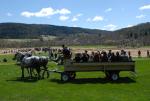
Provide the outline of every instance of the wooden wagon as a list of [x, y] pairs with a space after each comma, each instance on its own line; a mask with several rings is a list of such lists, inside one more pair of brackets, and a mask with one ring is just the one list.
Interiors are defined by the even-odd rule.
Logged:
[[64, 66], [64, 70], [65, 71], [61, 72], [61, 79], [62, 81], [66, 81], [70, 80], [75, 79], [76, 75], [76, 72], [88, 72], [97, 71], [101, 71], [105, 73], [106, 77], [112, 80], [116, 80], [120, 77], [119, 76], [120, 71], [130, 71], [134, 73], [135, 73], [135, 64], [134, 60], [133, 62], [102, 62], [94, 63], [96, 62], [88, 63], [76, 63], [71, 61], [73, 60], [66, 60]]

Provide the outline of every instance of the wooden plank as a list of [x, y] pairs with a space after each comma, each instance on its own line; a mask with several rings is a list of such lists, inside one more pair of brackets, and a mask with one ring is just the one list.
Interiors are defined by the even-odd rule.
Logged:
[[64, 70], [67, 71], [99, 71], [112, 70], [127, 71], [134, 71], [135, 67], [135, 62], [118, 62], [114, 63], [108, 62], [104, 62], [102, 63], [75, 63], [65, 64], [65, 66]]

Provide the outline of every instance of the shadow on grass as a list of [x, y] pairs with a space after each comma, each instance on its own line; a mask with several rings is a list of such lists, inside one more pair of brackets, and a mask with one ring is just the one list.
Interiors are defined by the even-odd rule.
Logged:
[[127, 84], [130, 83], [136, 83], [136, 81], [135, 80], [128, 77], [120, 77], [117, 81], [113, 81], [105, 78], [81, 78], [73, 80], [67, 81], [69, 82], [64, 82], [59, 79], [51, 79], [50, 82], [55, 82], [61, 84], [67, 83], [78, 84], [103, 84], [110, 83], [114, 84], [127, 83]]
[[8, 80], [6, 80], [7, 82], [11, 81], [18, 82], [26, 82], [33, 83], [38, 81], [38, 78], [36, 77], [31, 77], [33, 78], [27, 77], [22, 78], [20, 77], [16, 77], [16, 78]]

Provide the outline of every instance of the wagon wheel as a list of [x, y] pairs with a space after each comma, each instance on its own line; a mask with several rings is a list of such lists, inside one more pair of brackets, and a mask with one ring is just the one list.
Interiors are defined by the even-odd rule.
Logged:
[[62, 74], [61, 72], [61, 81], [67, 82], [68, 80], [69, 82], [69, 77], [68, 73], [63, 72]]
[[119, 79], [119, 72], [112, 72], [111, 75], [111, 80], [115, 81]]
[[49, 78], [49, 71], [47, 70], [43, 70], [42, 76], [43, 80], [45, 77]]
[[70, 79], [73, 80], [75, 79], [76, 75], [76, 73], [74, 72], [70, 72], [69, 75]]

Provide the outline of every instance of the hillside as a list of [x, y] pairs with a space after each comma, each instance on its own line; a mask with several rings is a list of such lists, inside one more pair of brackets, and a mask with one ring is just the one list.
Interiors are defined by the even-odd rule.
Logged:
[[145, 23], [139, 24], [137, 25], [132, 27], [120, 29], [121, 30], [114, 31], [112, 35], [116, 37], [112, 37], [112, 40], [115, 40], [124, 44], [125, 43], [131, 43], [129, 44], [134, 43], [138, 43], [140, 45], [150, 45], [150, 39], [149, 41], [150, 37], [150, 22]]
[[5, 38], [6, 40], [6, 38], [10, 39], [17, 38], [39, 38], [41, 34], [42, 35], [46, 35], [61, 36], [67, 35], [84, 34], [105, 34], [110, 32], [108, 31], [99, 30], [93, 29], [88, 29], [76, 27], [71, 27], [59, 26], [39, 24], [30, 24], [14, 23], [0, 23], [0, 38]]
[[[137, 25], [132, 27], [124, 28], [119, 30], [113, 31], [107, 31], [101, 30], [89, 29], [74, 27], [57, 26], [51, 25], [31, 24], [11, 23], [1, 23], [0, 26], [0, 47], [11, 47], [17, 45], [17, 47], [28, 47], [37, 46], [35, 47], [42, 46], [61, 45], [61, 44], [74, 45], [115, 45], [123, 47], [126, 46], [149, 46], [150, 44], [150, 22], [145, 23], [139, 24]], [[24, 43], [23, 39], [33, 39], [31, 40], [26, 40]], [[17, 39], [22, 41], [14, 41], [14, 42], [11, 40], [15, 40]], [[2, 40], [4, 39], [12, 39], [10, 40]], [[46, 37], [51, 37], [51, 39], [50, 39]]]

